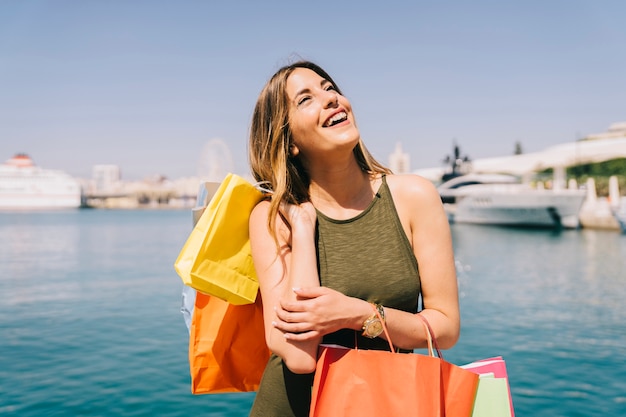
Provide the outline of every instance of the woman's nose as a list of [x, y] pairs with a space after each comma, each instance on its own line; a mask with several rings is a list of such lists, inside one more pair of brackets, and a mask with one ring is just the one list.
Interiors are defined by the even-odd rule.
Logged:
[[335, 90], [331, 90], [326, 92], [326, 96], [325, 101], [326, 99], [326, 107], [336, 107], [338, 104], [338, 94]]

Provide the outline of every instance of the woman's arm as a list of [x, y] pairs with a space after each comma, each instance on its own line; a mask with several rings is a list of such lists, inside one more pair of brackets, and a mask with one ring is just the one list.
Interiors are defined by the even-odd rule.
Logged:
[[[449, 349], [457, 342], [460, 331], [460, 317], [455, 263], [449, 225], [438, 191], [430, 181], [415, 175], [394, 175], [387, 178], [396, 208], [417, 260], [420, 276], [424, 309], [420, 314], [427, 318], [442, 349]], [[401, 348], [410, 349], [426, 346], [426, 334], [421, 320], [413, 314], [386, 308], [386, 320], [390, 335], [395, 345]]]
[[290, 340], [289, 335], [275, 326], [278, 321], [277, 312], [284, 314], [282, 306], [299, 298], [293, 289], [304, 287], [319, 287], [315, 242], [315, 233], [316, 211], [309, 202], [299, 206], [284, 206], [280, 208], [287, 222], [280, 215], [276, 220], [276, 235], [278, 239], [278, 247], [267, 226], [270, 203], [264, 200], [256, 206], [250, 217], [250, 237], [252, 254], [259, 282], [263, 304], [266, 341], [270, 350], [282, 358], [289, 369], [296, 373], [308, 373], [315, 369], [318, 346], [322, 337], [310, 337], [303, 340]]

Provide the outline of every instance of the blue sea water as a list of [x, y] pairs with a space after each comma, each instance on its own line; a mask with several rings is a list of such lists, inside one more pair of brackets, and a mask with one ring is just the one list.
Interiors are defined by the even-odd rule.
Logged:
[[[182, 285], [172, 265], [191, 228], [190, 211], [149, 211], [78, 210], [47, 212], [0, 213], [0, 416], [247, 416], [255, 393], [193, 396], [190, 392], [187, 356], [187, 331], [180, 310]], [[458, 345], [443, 354], [447, 360], [459, 364], [501, 354], [506, 359], [516, 416], [626, 416], [626, 236], [610, 231], [578, 230], [549, 231], [462, 225], [452, 225], [457, 263], [462, 313], [462, 334]]]

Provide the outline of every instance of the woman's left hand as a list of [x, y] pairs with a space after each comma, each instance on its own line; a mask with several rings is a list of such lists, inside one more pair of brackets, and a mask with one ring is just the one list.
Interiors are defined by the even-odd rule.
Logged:
[[312, 287], [310, 288], [297, 288], [293, 290], [296, 295], [296, 300], [283, 300], [279, 305], [275, 307], [276, 319], [273, 323], [274, 327], [283, 332], [286, 339], [297, 341], [304, 341], [317, 338], [349, 326], [355, 319], [349, 316], [350, 312], [358, 312], [364, 301], [346, 296], [334, 290], [324, 287]]

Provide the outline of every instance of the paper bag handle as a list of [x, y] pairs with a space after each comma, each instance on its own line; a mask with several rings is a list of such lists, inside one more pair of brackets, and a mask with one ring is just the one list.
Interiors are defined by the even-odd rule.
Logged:
[[[418, 314], [423, 323], [426, 333], [427, 337], [428, 349], [429, 355], [434, 357], [433, 345], [435, 349], [439, 358], [443, 359], [443, 357], [431, 327], [428, 321], [420, 314]], [[372, 308], [382, 324], [383, 330], [389, 344], [391, 352], [395, 352], [395, 349], [388, 331], [385, 321], [378, 310], [374, 304], [371, 304]]]

